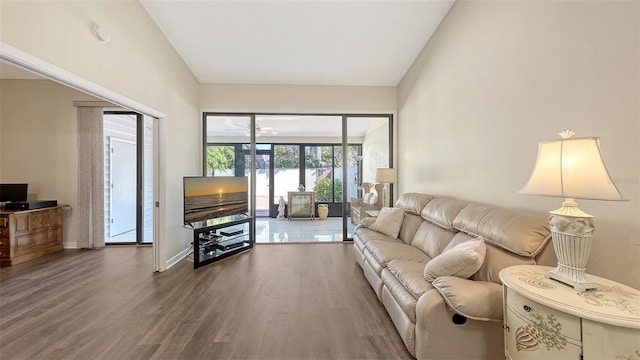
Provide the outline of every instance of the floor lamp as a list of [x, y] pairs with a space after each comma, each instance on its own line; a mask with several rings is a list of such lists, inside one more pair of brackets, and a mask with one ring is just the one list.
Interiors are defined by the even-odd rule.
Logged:
[[389, 195], [388, 184], [396, 183], [397, 179], [397, 173], [396, 169], [390, 168], [377, 168], [376, 173], [376, 182], [385, 184], [383, 190], [383, 206], [393, 206], [390, 203], [390, 199]]
[[565, 198], [561, 208], [550, 212], [549, 223], [554, 248], [557, 258], [557, 267], [544, 276], [567, 284], [581, 292], [598, 288], [598, 284], [591, 282], [586, 274], [586, 264], [589, 257], [594, 229], [593, 216], [579, 209], [573, 198], [599, 200], [624, 200], [609, 175], [600, 153], [599, 139], [594, 137], [572, 138], [573, 131], [562, 131], [560, 140], [543, 141], [539, 143], [538, 156], [531, 177], [520, 193]]

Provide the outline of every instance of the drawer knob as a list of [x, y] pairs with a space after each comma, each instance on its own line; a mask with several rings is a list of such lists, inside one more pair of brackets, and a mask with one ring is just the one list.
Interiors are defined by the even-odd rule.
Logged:
[[533, 309], [529, 306], [527, 305], [526, 305], [523, 306], [524, 311], [529, 312]]

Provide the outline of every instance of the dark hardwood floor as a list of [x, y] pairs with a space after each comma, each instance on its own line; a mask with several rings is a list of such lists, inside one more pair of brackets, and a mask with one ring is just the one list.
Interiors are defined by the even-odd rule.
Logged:
[[315, 243], [311, 244], [259, 245], [252, 250], [193, 271], [192, 263], [185, 260], [163, 273], [152, 273], [152, 253], [150, 247], [111, 247], [100, 250], [67, 250], [0, 270], [0, 359], [411, 359], [387, 314], [368, 284], [355, 261], [350, 243]]

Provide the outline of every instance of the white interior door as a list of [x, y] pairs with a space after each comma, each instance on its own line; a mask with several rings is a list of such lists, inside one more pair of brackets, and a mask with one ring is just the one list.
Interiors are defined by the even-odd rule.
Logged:
[[110, 181], [111, 195], [111, 213], [110, 225], [112, 237], [131, 231], [135, 232], [136, 226], [136, 144], [133, 142], [111, 138], [111, 177]]

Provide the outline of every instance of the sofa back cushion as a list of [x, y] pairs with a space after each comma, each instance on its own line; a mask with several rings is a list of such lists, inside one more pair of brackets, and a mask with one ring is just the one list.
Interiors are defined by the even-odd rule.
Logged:
[[442, 253], [455, 236], [456, 236], [457, 232], [450, 231], [426, 221], [422, 221], [412, 240], [411, 245], [425, 252], [430, 258], [434, 258]]
[[407, 212], [419, 215], [428, 202], [435, 198], [435, 196], [426, 194], [414, 193], [406, 193], [402, 194], [396, 202], [394, 206], [398, 208], [404, 208]]
[[461, 210], [452, 223], [454, 228], [475, 237], [482, 237], [488, 243], [524, 257], [534, 257], [544, 248], [551, 237], [546, 216], [537, 216], [525, 214], [511, 210], [475, 203], [471, 203]]
[[537, 264], [535, 258], [520, 256], [498, 247], [491, 245], [487, 243], [484, 262], [480, 268], [472, 277], [473, 280], [480, 281], [487, 281], [502, 284], [501, 280], [499, 278], [499, 274], [501, 270], [507, 267], [518, 265], [533, 265]]
[[[525, 214], [515, 211], [477, 203], [470, 203], [454, 218], [453, 227], [472, 237], [483, 237], [487, 246], [484, 263], [477, 273], [473, 275], [473, 280], [489, 281], [501, 284], [499, 277], [499, 272], [506, 267], [524, 264], [537, 264], [537, 256], [550, 246], [550, 240], [551, 236], [546, 217], [542, 215], [538, 216]], [[455, 239], [448, 246], [452, 246], [456, 243]]]
[[421, 217], [427, 221], [441, 227], [452, 231], [456, 231], [453, 226], [453, 221], [461, 210], [470, 203], [466, 201], [440, 198], [434, 198], [426, 204], [421, 213]]
[[399, 233], [398, 238], [406, 244], [410, 245], [418, 229], [424, 221], [420, 216], [410, 213], [405, 213], [404, 219]]

